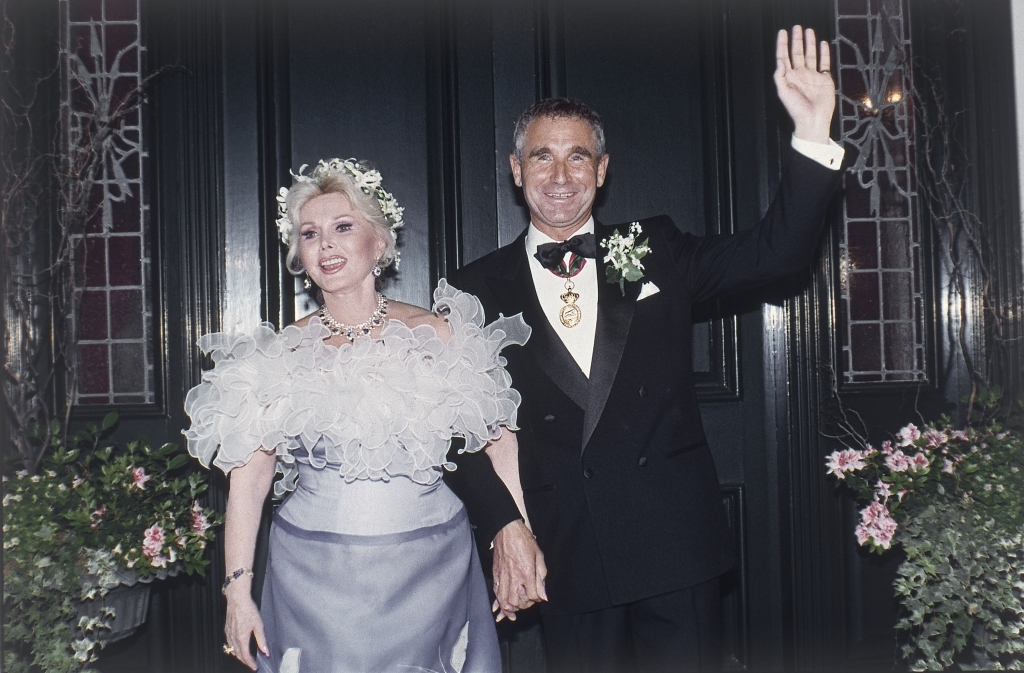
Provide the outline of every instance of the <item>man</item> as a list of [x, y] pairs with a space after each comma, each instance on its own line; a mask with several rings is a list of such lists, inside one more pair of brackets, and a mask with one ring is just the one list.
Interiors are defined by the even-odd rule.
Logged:
[[[821, 42], [819, 62], [814, 33], [796, 28], [778, 34], [776, 83], [780, 98], [795, 123], [793, 146], [777, 195], [760, 225], [735, 235], [703, 238], [682, 234], [666, 216], [611, 227], [595, 222], [590, 212], [609, 165], [600, 119], [586, 105], [565, 99], [541, 101], [524, 112], [517, 124], [511, 169], [530, 209], [531, 223], [519, 239], [468, 266], [456, 276], [455, 286], [479, 296], [489, 319], [521, 312], [534, 331], [526, 347], [507, 350], [508, 370], [523, 399], [519, 415], [520, 431], [501, 439], [489, 454], [462, 455], [450, 480], [484, 539], [493, 540], [496, 607], [507, 617], [540, 601], [549, 667], [553, 672], [613, 670], [713, 670], [721, 666], [719, 577], [734, 564], [714, 463], [701, 426], [691, 363], [691, 304], [755, 287], [806, 268], [816, 248], [827, 204], [838, 182], [843, 150], [828, 139], [835, 95], [827, 43]], [[609, 273], [608, 248], [618, 249], [621, 271]], [[512, 445], [512, 465], [498, 478], [493, 465], [507, 465], [507, 446]]]

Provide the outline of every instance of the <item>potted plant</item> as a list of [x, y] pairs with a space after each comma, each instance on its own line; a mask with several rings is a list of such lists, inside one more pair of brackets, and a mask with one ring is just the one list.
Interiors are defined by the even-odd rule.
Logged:
[[178, 573], [205, 575], [204, 551], [222, 517], [197, 502], [206, 487], [204, 474], [185, 470], [190, 457], [174, 443], [155, 448], [145, 436], [122, 445], [109, 440], [118, 418], [111, 412], [99, 426], [92, 423], [63, 443], [60, 427], [32, 428], [33, 438], [49, 437], [50, 448], [37, 475], [24, 470], [4, 477], [3, 549], [5, 669], [12, 672], [36, 670], [68, 672], [85, 670], [105, 643], [131, 634], [145, 616], [150, 581]]
[[855, 533], [860, 544], [879, 554], [897, 546], [905, 552], [894, 587], [902, 608], [896, 627], [907, 639], [900, 647], [912, 670], [941, 670], [957, 665], [962, 669], [1024, 669], [1024, 436], [1019, 413], [1001, 422], [993, 417], [999, 397], [999, 389], [979, 393], [980, 406], [987, 411], [979, 421], [961, 429], [954, 428], [948, 416], [919, 428], [910, 423], [877, 448], [869, 444], [835, 451], [827, 457], [828, 473], [854, 493], [863, 506]]

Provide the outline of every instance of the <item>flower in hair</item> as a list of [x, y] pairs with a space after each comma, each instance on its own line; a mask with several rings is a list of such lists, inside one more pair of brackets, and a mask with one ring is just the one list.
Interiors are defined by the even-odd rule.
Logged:
[[[303, 175], [308, 165], [302, 165], [297, 173], [290, 172], [296, 183], [316, 182], [332, 174], [344, 175], [359, 187], [364, 194], [374, 196], [391, 230], [392, 236], [396, 238], [396, 230], [404, 225], [402, 214], [404, 210], [393, 196], [383, 188], [381, 175], [379, 171], [364, 166], [354, 159], [344, 160], [337, 158], [321, 160], [309, 175]], [[290, 189], [282, 186], [276, 198], [278, 205], [278, 218], [276, 222], [282, 241], [289, 245], [295, 226], [288, 216], [287, 207], [287, 199]]]

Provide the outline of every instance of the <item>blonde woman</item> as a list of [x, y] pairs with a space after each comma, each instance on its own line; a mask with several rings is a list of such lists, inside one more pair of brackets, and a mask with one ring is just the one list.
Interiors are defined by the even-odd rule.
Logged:
[[[291, 272], [302, 273], [322, 294], [322, 308], [278, 333], [266, 324], [251, 334], [204, 336], [199, 345], [216, 363], [185, 401], [193, 425], [186, 433], [190, 452], [206, 466], [211, 462], [230, 474], [225, 537], [227, 614], [225, 651], [255, 670], [277, 673], [349, 671], [500, 671], [501, 665], [484, 582], [463, 504], [440, 480], [452, 436], [465, 437], [467, 451], [477, 451], [515, 427], [519, 395], [512, 389], [499, 352], [508, 344], [524, 344], [530, 331], [519, 316], [484, 325], [478, 300], [440, 281], [433, 312], [386, 298], [377, 288], [380, 271], [395, 259], [396, 229], [402, 225], [402, 209], [381, 184], [380, 174], [356, 161], [322, 160], [309, 176], [299, 174], [292, 189], [282, 189], [279, 225]], [[262, 505], [277, 471], [284, 474], [274, 487], [285, 499], [274, 516], [261, 609], [251, 599], [252, 560]]]

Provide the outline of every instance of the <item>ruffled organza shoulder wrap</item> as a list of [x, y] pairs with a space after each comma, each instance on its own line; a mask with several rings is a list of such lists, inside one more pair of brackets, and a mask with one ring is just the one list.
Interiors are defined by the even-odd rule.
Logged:
[[396, 320], [387, 321], [379, 338], [361, 337], [338, 348], [324, 343], [330, 332], [314, 316], [305, 327], [290, 326], [278, 333], [266, 322], [252, 334], [213, 333], [202, 337], [197, 344], [215, 364], [186, 396], [185, 409], [193, 423], [185, 433], [189, 452], [207, 467], [211, 462], [226, 472], [249, 461], [256, 450], [274, 451], [278, 458], [277, 470], [285, 475], [275, 486], [277, 496], [294, 488], [297, 475], [296, 457], [316, 468], [334, 467], [348, 482], [359, 479], [386, 480], [400, 475], [426, 485], [440, 479], [440, 468], [455, 469], [446, 457], [452, 436], [465, 437], [465, 451], [474, 452], [500, 436], [502, 426], [515, 430], [520, 394], [513, 389], [500, 352], [506, 345], [524, 345], [532, 332], [521, 316], [501, 317], [485, 326], [482, 306], [475, 296], [459, 291], [442, 279], [434, 293], [434, 311], [446, 317], [452, 335], [446, 344], [430, 324], [410, 328]]

